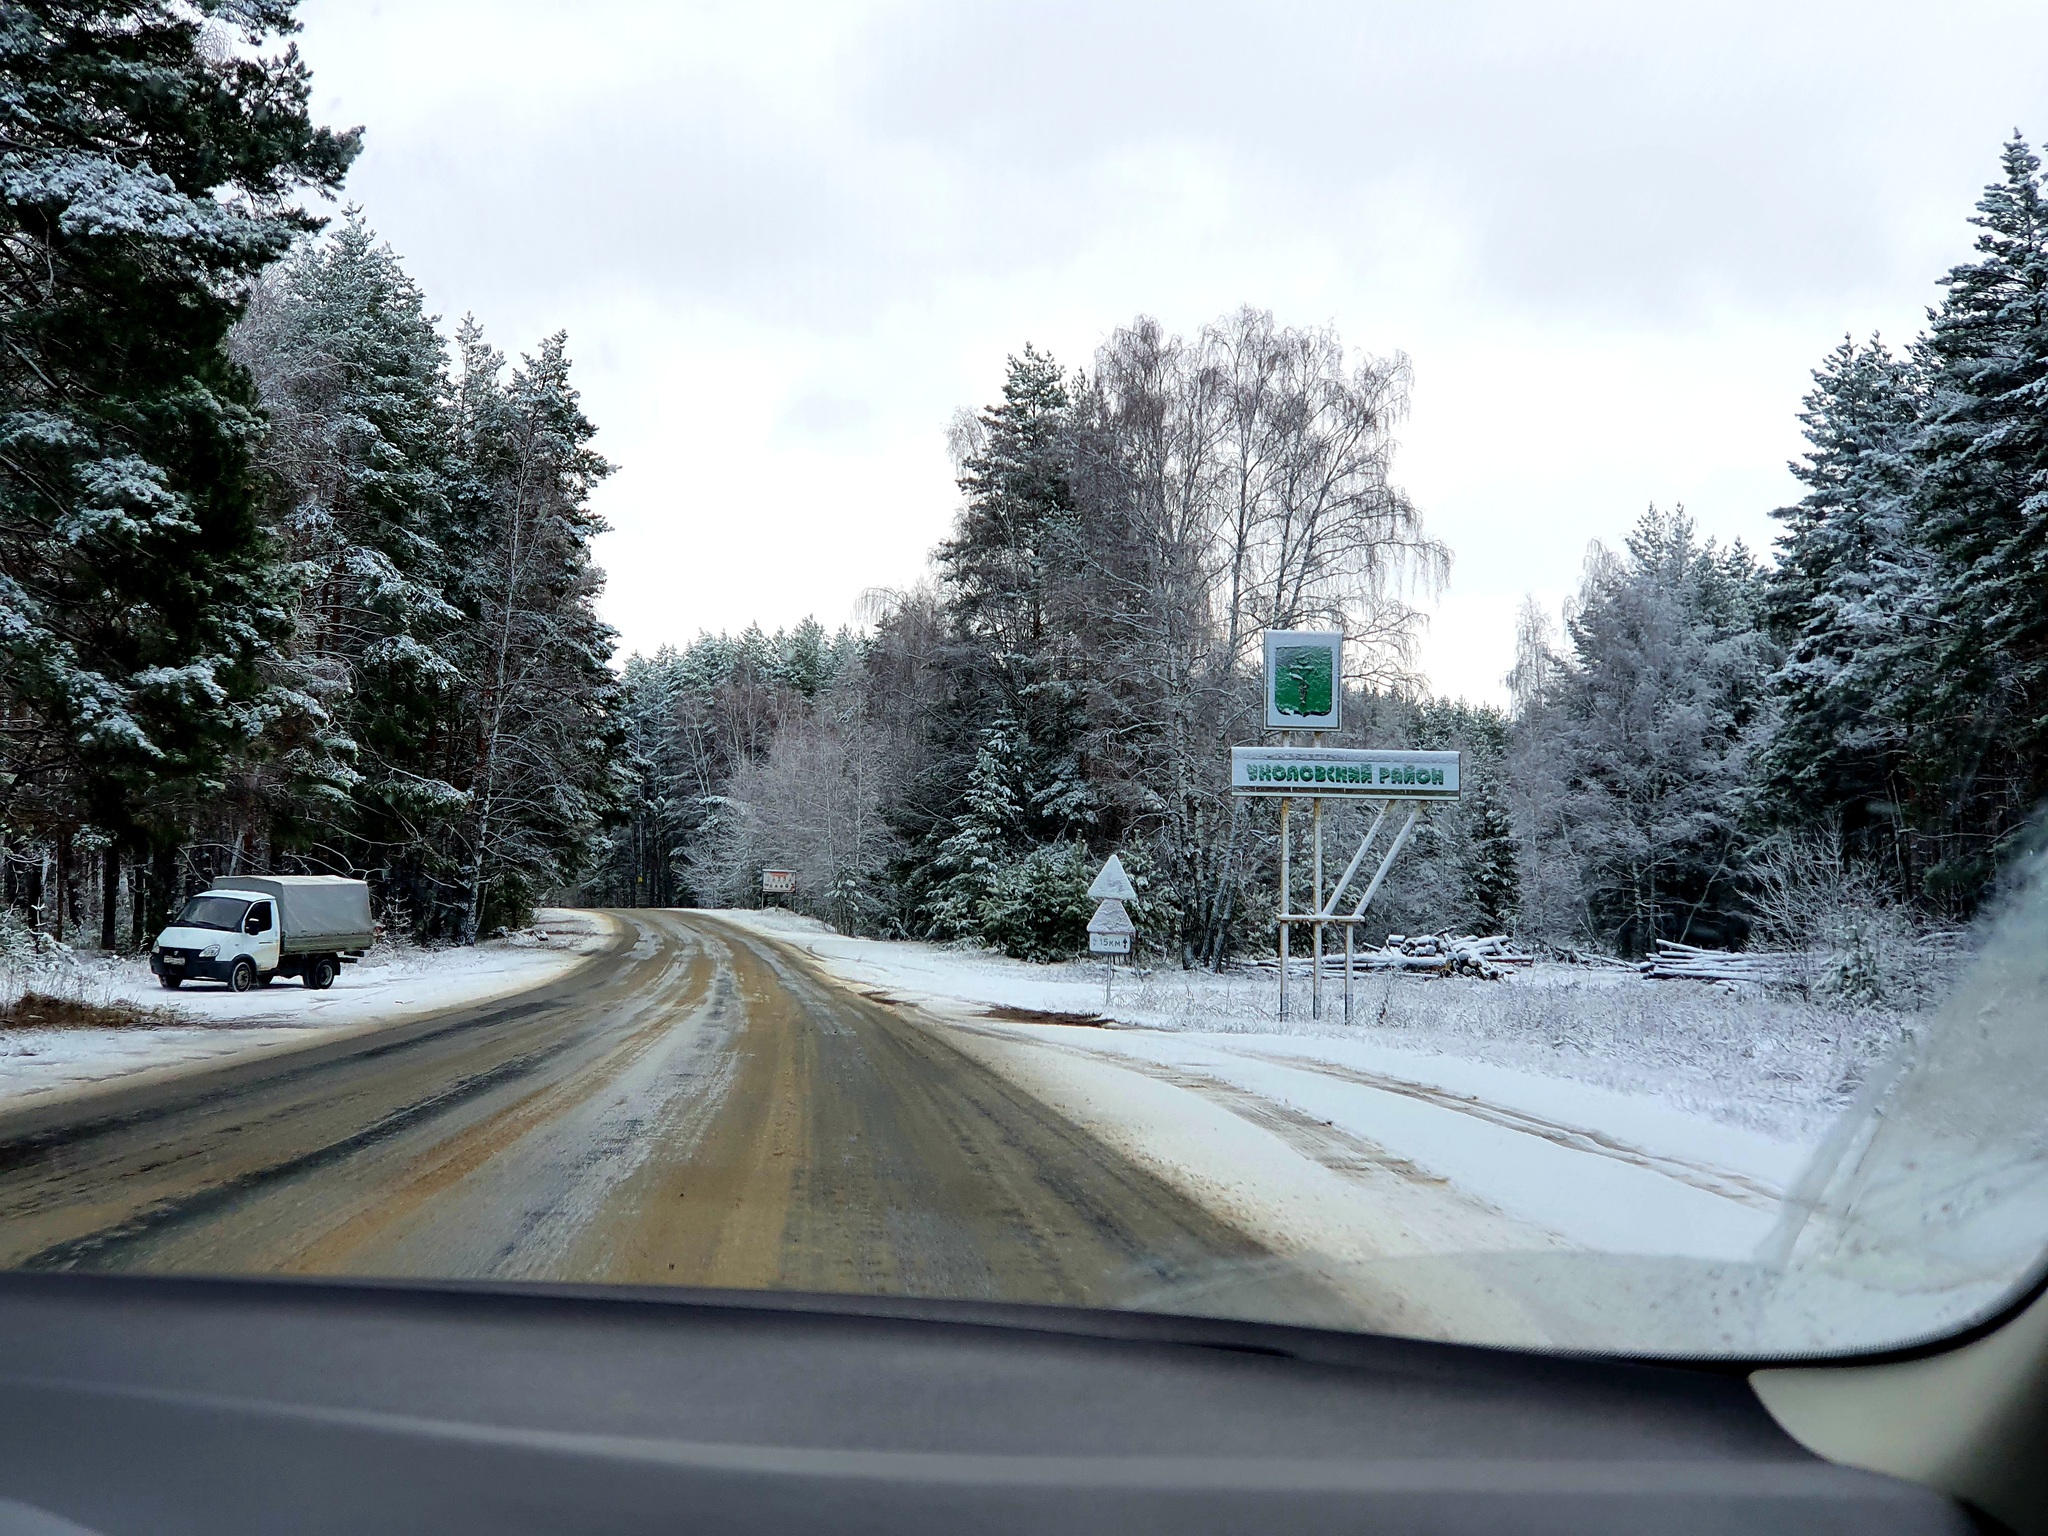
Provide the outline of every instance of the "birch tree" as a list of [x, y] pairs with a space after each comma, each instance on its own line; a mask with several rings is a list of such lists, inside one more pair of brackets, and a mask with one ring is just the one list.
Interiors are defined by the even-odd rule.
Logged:
[[576, 880], [625, 788], [613, 759], [620, 737], [615, 683], [606, 665], [614, 637], [594, 611], [603, 576], [590, 560], [589, 542], [604, 526], [587, 505], [590, 492], [611, 466], [587, 445], [594, 432], [570, 383], [565, 337], [551, 336], [501, 384], [504, 362], [467, 320], [457, 334], [462, 367], [456, 390], [456, 535], [460, 541], [459, 603], [470, 619], [462, 649], [459, 729], [451, 741], [467, 803], [454, 831], [462, 881], [461, 934], [470, 943], [497, 917], [521, 916], [537, 891]]
[[1183, 960], [1217, 962], [1226, 948], [1250, 830], [1224, 783], [1228, 744], [1256, 739], [1254, 652], [1262, 628], [1331, 625], [1353, 638], [1354, 684], [1406, 680], [1418, 616], [1408, 597], [1443, 580], [1450, 558], [1392, 479], [1393, 431], [1406, 412], [1406, 360], [1353, 359], [1333, 331], [1280, 328], [1266, 312], [1243, 308], [1185, 345], [1146, 320], [1120, 331], [1099, 351], [1084, 439], [1089, 467], [1082, 523], [1094, 629], [1109, 664], [1099, 712], [1107, 772], [1128, 823], [1155, 842], [1159, 904], [1180, 914], [1176, 939]]

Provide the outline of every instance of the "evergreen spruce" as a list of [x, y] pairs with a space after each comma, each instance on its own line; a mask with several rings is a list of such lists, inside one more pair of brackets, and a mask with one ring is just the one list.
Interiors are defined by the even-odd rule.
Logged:
[[1791, 470], [1809, 489], [1800, 502], [1775, 514], [1787, 525], [1769, 581], [1768, 620], [1786, 658], [1776, 678], [1777, 719], [1761, 760], [1771, 815], [1796, 822], [1837, 824], [1866, 857], [1881, 861], [1907, 893], [1916, 884], [1914, 828], [1927, 816], [1927, 791], [1915, 774], [1915, 706], [1930, 690], [1936, 570], [1921, 540], [1917, 447], [1924, 394], [1916, 367], [1874, 338], [1860, 347], [1846, 338], [1818, 371], [1801, 416], [1810, 450]]
[[[1462, 797], [1455, 805], [1432, 808], [1429, 842], [1440, 851], [1441, 872], [1431, 871], [1444, 889], [1433, 893], [1437, 926], [1452, 926], [1479, 934], [1505, 934], [1515, 930], [1518, 906], [1518, 858], [1506, 779], [1510, 737], [1508, 718], [1496, 709], [1436, 701], [1423, 705], [1407, 735], [1424, 750], [1457, 750], [1462, 756]], [[1445, 890], [1456, 894], [1453, 910], [1443, 911]]]
[[1921, 438], [1921, 514], [1926, 544], [1939, 562], [1939, 607], [1926, 688], [1916, 702], [1928, 761], [1949, 801], [1943, 835], [1948, 855], [1927, 876], [1936, 894], [1981, 890], [2006, 843], [2048, 789], [2048, 205], [2044, 205], [2037, 158], [2017, 135], [2004, 148], [2001, 179], [1987, 187], [1977, 206], [1977, 260], [1951, 269], [1922, 351], [1928, 396]]
[[1517, 717], [1513, 768], [1527, 912], [1540, 931], [1572, 933], [1627, 952], [1641, 952], [1663, 937], [1702, 944], [1739, 942], [1746, 931], [1739, 885], [1748, 757], [1767, 719], [1767, 682], [1774, 660], [1761, 630], [1763, 578], [1746, 550], [1698, 543], [1688, 518], [1651, 509], [1632, 532], [1622, 556], [1595, 551], [1568, 625], [1569, 651], [1545, 670], [1549, 682]]
[[940, 546], [936, 558], [959, 631], [1002, 655], [1029, 657], [1041, 652], [1048, 632], [1050, 593], [1059, 578], [1058, 560], [1071, 552], [1074, 509], [1070, 394], [1064, 374], [1054, 360], [1027, 346], [1022, 356], [1010, 358], [1001, 403], [983, 412], [958, 479], [965, 500], [954, 535]]
[[1015, 719], [1002, 714], [986, 728], [958, 811], [950, 820], [950, 833], [938, 844], [931, 858], [935, 888], [927, 906], [933, 933], [946, 938], [981, 938], [984, 906], [1023, 841], [1030, 796], [1023, 784], [1025, 745]]
[[460, 679], [448, 740], [446, 778], [467, 796], [447, 848], [448, 870], [458, 880], [456, 928], [467, 943], [501, 925], [524, 921], [538, 894], [582, 880], [605, 828], [621, 813], [628, 780], [615, 759], [622, 737], [617, 685], [608, 665], [615, 637], [594, 609], [604, 579], [590, 558], [590, 542], [605, 526], [588, 504], [591, 491], [612, 467], [588, 445], [595, 431], [572, 384], [564, 336], [551, 336], [503, 380], [504, 362], [467, 320], [457, 331], [462, 370], [456, 388], [453, 492], [445, 541], [455, 561], [449, 596], [464, 617], [453, 665]]
[[295, 595], [293, 632], [279, 661], [274, 716], [264, 743], [280, 772], [270, 808], [276, 841], [346, 848], [357, 867], [380, 868], [417, 904], [412, 852], [462, 801], [438, 773], [455, 670], [447, 652], [461, 615], [442, 593], [452, 573], [438, 536], [449, 520], [450, 428], [444, 348], [418, 287], [354, 212], [328, 240], [304, 247], [263, 284], [235, 337], [235, 350], [257, 379], [270, 426], [260, 459], [274, 488], [273, 537]]
[[294, 202], [300, 189], [333, 190], [356, 152], [356, 136], [314, 127], [307, 113], [309, 79], [294, 50], [273, 46], [295, 26], [286, 0], [80, 0], [0, 9], [0, 233], [12, 257], [0, 272], [0, 706], [11, 725], [0, 748], [0, 821], [64, 837], [89, 822], [125, 845], [179, 840], [184, 814], [223, 791], [231, 761], [264, 726], [262, 661], [290, 624], [264, 545], [249, 457], [262, 428], [249, 381], [222, 346], [253, 277], [319, 222]]

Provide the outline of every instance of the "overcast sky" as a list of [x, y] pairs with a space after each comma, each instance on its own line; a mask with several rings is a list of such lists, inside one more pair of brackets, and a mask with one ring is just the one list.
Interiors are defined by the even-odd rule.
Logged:
[[1184, 333], [1247, 301], [1292, 324], [1333, 323], [1356, 350], [1410, 355], [1416, 384], [1396, 470], [1456, 559], [1423, 654], [1440, 692], [1498, 700], [1521, 595], [1556, 601], [1572, 588], [1589, 539], [1617, 540], [1647, 503], [1684, 503], [1707, 534], [1768, 545], [1810, 369], [1844, 331], [1908, 337], [1972, 234], [1964, 222], [2011, 129], [2048, 135], [2048, 5], [1703, 6], [1039, 4], [473, 4], [312, 0], [302, 41], [324, 121], [368, 128], [349, 189], [449, 321], [472, 310], [507, 352], [565, 328], [601, 449], [621, 467], [600, 493], [608, 616], [629, 649], [684, 642], [701, 630], [849, 619], [863, 590], [915, 581], [956, 506], [943, 430], [955, 408], [988, 402], [1026, 340], [1080, 366], [1112, 328], [1143, 312]]

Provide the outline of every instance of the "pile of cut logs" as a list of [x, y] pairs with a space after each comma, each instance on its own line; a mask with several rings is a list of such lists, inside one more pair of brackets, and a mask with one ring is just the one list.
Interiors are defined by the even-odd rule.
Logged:
[[1708, 949], [1660, 939], [1656, 956], [1639, 962], [1640, 971], [1650, 979], [1781, 985], [1794, 981], [1802, 956], [1785, 953], [1741, 952]]
[[[1535, 958], [1502, 935], [1478, 936], [1441, 933], [1432, 935], [1390, 935], [1383, 947], [1356, 951], [1352, 961], [1358, 970], [1396, 970], [1435, 976], [1466, 976], [1492, 980], [1506, 979], [1506, 967], [1532, 964]], [[1341, 972], [1344, 962], [1340, 939], [1333, 945], [1326, 939], [1324, 970]], [[1253, 963], [1260, 969], [1273, 969], [1278, 962], [1268, 958]], [[1293, 962], [1305, 969], [1312, 963], [1308, 956], [1297, 954]]]
[[1474, 975], [1499, 980], [1507, 974], [1500, 967], [1532, 964], [1535, 958], [1502, 935], [1483, 936], [1438, 934], [1416, 936], [1390, 935], [1382, 949], [1369, 952], [1368, 963], [1384, 968], [1434, 972], [1443, 975]]

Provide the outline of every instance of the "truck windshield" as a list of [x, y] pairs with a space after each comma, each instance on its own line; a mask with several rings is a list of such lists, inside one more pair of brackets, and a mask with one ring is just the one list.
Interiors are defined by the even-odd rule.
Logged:
[[178, 917], [176, 926], [238, 932], [249, 905], [248, 900], [216, 895], [200, 895], [188, 901]]

